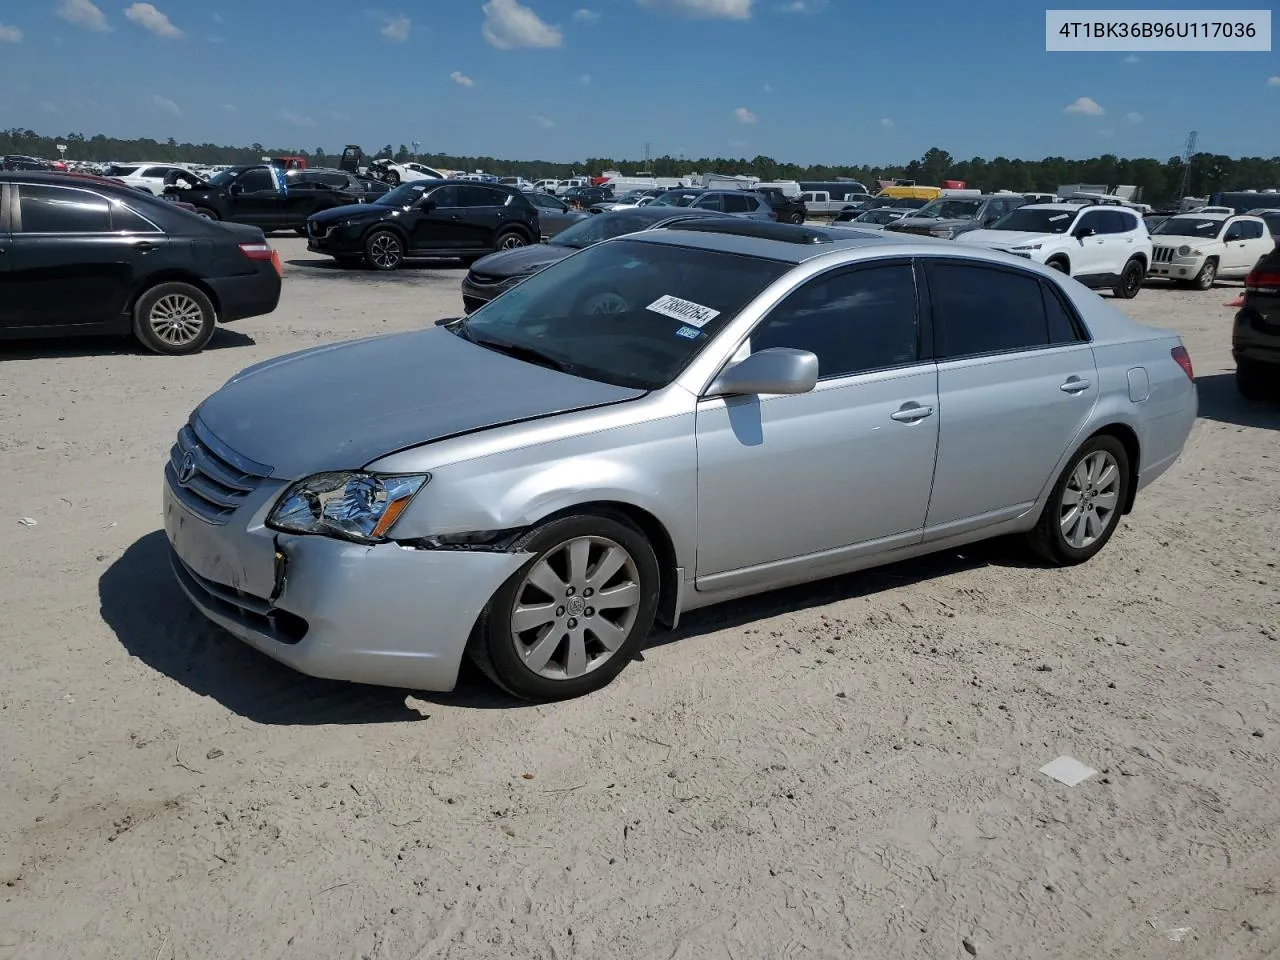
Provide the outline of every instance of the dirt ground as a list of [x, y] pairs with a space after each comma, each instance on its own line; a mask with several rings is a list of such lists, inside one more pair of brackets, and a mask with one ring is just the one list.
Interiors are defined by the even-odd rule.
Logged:
[[[59, 958], [544, 958], [683, 960], [826, 958], [1260, 958], [1280, 951], [1280, 599], [1280, 409], [1246, 405], [1234, 395], [1228, 333], [1237, 283], [1200, 294], [1150, 287], [1123, 309], [1182, 333], [1199, 374], [1201, 418], [1178, 465], [1148, 491], [1097, 560], [1069, 571], [1033, 568], [1009, 544], [986, 545], [699, 612], [653, 644], [609, 689], [576, 702], [531, 707], [513, 703], [470, 676], [454, 694], [425, 696], [311, 680], [280, 667], [201, 620], [171, 580], [160, 523], [161, 467], [175, 433], [195, 405], [244, 365], [315, 343], [412, 328], [460, 311], [459, 268], [429, 265], [389, 277], [343, 273], [308, 257], [301, 240], [275, 238], [288, 270], [279, 312], [223, 329], [205, 354], [177, 360], [152, 356], [119, 341], [0, 344], [0, 881], [0, 960]], [[1100, 770], [1072, 789], [1036, 772], [1063, 753]]]

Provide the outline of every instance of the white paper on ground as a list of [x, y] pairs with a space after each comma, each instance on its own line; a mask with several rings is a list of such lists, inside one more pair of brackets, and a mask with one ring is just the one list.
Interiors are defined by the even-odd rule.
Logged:
[[1097, 773], [1098, 771], [1069, 756], [1063, 756], [1059, 757], [1040, 768], [1039, 772], [1070, 787], [1075, 786]]

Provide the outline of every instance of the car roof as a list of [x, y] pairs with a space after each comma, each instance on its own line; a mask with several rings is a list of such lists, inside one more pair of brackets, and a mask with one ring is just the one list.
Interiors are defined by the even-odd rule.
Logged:
[[21, 181], [83, 187], [88, 183], [113, 189], [126, 196], [132, 196], [138, 192], [136, 187], [123, 183], [116, 179], [66, 171], [27, 170], [29, 171], [0, 171], [0, 182]]
[[[813, 258], [840, 251], [887, 244], [885, 239], [868, 233], [865, 237], [836, 238], [834, 233], [826, 234], [831, 240], [819, 243], [802, 243], [732, 232], [695, 231], [666, 228], [644, 231], [642, 239], [646, 242], [660, 243], [772, 260], [797, 265]], [[743, 223], [756, 223], [761, 227], [785, 227], [790, 225], [767, 224], [724, 217], [725, 224], [740, 230]], [[810, 228], [796, 227], [795, 230], [821, 233]], [[903, 244], [892, 243], [895, 248]]]

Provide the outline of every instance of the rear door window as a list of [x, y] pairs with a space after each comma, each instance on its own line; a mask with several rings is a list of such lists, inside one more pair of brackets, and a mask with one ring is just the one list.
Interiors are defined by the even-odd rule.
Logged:
[[111, 229], [110, 207], [106, 199], [96, 194], [87, 191], [57, 186], [21, 184], [19, 188], [20, 192], [19, 210], [23, 234], [82, 234], [109, 233]]
[[258, 168], [244, 172], [236, 181], [237, 185], [246, 193], [251, 193], [275, 190], [275, 182], [271, 173], [265, 169]]
[[746, 213], [751, 212], [755, 209], [756, 205], [753, 199], [743, 195], [737, 195], [732, 194], [724, 196], [723, 212], [730, 213]]
[[111, 204], [111, 225], [113, 232], [136, 234], [142, 233], [153, 234], [163, 232], [136, 211], [117, 201]]
[[961, 263], [925, 262], [935, 322], [935, 337], [939, 360], [1035, 349], [1048, 346], [1050, 342], [1044, 295], [1038, 277], [1008, 270]]

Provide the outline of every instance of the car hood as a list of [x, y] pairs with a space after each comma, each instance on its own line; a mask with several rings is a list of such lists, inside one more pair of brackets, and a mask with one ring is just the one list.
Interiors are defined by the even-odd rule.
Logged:
[[500, 251], [485, 256], [475, 262], [471, 268], [473, 273], [503, 277], [525, 276], [536, 272], [565, 258], [576, 251], [576, 248], [550, 243], [542, 243], [513, 249]]
[[265, 361], [239, 373], [197, 407], [196, 415], [217, 438], [242, 455], [273, 468], [272, 477], [295, 479], [326, 470], [356, 469], [393, 452], [463, 434], [557, 414], [636, 399], [645, 392], [576, 377], [519, 360], [472, 343], [438, 326], [426, 330], [364, 339], [317, 347]]
[[392, 213], [396, 212], [397, 208], [373, 203], [356, 203], [333, 207], [318, 212], [311, 215], [310, 219], [322, 223], [333, 223], [358, 219], [372, 220], [382, 218]]
[[918, 229], [951, 229], [972, 224], [973, 218], [937, 218], [903, 217], [888, 225], [892, 229], [901, 229], [905, 230]]
[[1065, 236], [1065, 234], [1043, 234], [1032, 232], [1025, 232], [1001, 230], [980, 229], [966, 232], [956, 238], [958, 242], [963, 242], [995, 247], [1006, 248], [1045, 242], [1055, 237]]
[[1157, 246], [1172, 247], [1177, 247], [1185, 245], [1197, 245], [1201, 247], [1212, 245], [1221, 245], [1221, 241], [1215, 237], [1196, 237], [1171, 234], [1151, 235], [1152, 243]]

